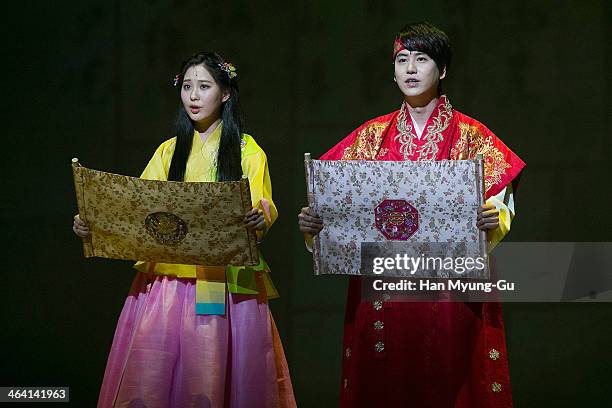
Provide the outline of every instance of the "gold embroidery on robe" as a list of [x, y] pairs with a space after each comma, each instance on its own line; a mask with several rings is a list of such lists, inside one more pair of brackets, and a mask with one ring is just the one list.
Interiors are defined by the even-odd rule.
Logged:
[[511, 167], [505, 160], [503, 153], [493, 145], [493, 136], [485, 136], [477, 126], [472, 126], [466, 123], [459, 123], [460, 137], [456, 144], [451, 150], [450, 158], [453, 160], [475, 159], [477, 154], [483, 154], [484, 158], [485, 178], [485, 191], [489, 191], [492, 186], [501, 181], [501, 176], [506, 173], [506, 169]]
[[419, 149], [414, 141], [416, 137], [413, 131], [412, 125], [408, 121], [408, 111], [407, 104], [404, 102], [401, 107], [397, 122], [397, 129], [399, 133], [395, 138], [400, 144], [400, 153], [402, 153], [405, 160], [409, 160], [416, 153], [418, 153], [417, 161], [426, 160], [435, 160], [439, 150], [439, 142], [443, 140], [442, 132], [448, 127], [452, 118], [452, 106], [446, 97], [440, 96], [441, 102], [438, 108], [438, 112], [434, 114], [431, 125], [428, 126], [424, 134], [426, 138], [426, 142]]
[[383, 133], [388, 125], [388, 122], [374, 122], [369, 124], [359, 131], [353, 143], [344, 150], [341, 160], [373, 160], [378, 155], [383, 155], [382, 150], [379, 154], [379, 149], [382, 143]]

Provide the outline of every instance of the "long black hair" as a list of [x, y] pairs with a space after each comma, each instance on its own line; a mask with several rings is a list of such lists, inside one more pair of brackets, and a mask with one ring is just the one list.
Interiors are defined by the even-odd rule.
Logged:
[[[176, 80], [178, 89], [180, 93], [185, 72], [192, 66], [203, 65], [213, 78], [222, 91], [228, 93], [229, 97], [222, 105], [221, 117], [223, 124], [217, 158], [217, 181], [237, 181], [242, 177], [241, 158], [241, 142], [243, 130], [243, 119], [240, 107], [238, 86], [236, 77], [231, 78], [228, 72], [222, 68], [225, 61], [221, 56], [213, 52], [201, 52], [191, 56], [183, 63]], [[174, 132], [177, 140], [168, 175], [168, 180], [177, 181], [183, 181], [187, 162], [191, 150], [194, 131], [194, 124], [181, 104], [178, 110], [174, 127]]]

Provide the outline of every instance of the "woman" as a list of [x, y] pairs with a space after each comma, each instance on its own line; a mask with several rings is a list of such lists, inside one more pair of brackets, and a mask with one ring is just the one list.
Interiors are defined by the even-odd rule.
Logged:
[[[100, 394], [98, 407], [277, 407], [296, 406], [283, 349], [267, 301], [278, 295], [268, 275], [269, 269], [260, 255], [260, 264], [254, 267], [235, 267], [219, 268], [202, 266], [139, 262], [134, 266], [138, 271], [119, 319]], [[253, 209], [245, 214], [245, 225], [261, 238], [278, 216], [271, 195], [271, 186], [265, 154], [250, 135], [244, 134], [240, 112], [236, 68], [215, 53], [201, 52], [186, 60], [174, 81], [180, 90], [181, 103], [175, 125], [175, 136], [160, 145], [142, 174], [143, 179], [183, 181], [238, 181], [243, 174], [249, 177]], [[204, 314], [196, 314], [196, 286], [205, 290], [216, 285], [227, 286], [225, 307], [207, 309]], [[81, 237], [87, 236], [90, 231], [77, 215], [72, 229]]]

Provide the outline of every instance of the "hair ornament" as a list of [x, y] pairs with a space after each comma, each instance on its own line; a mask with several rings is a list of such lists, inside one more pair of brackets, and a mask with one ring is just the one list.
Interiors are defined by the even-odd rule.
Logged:
[[173, 86], [176, 87], [179, 83], [181, 79], [181, 74], [176, 74], [173, 79]]
[[230, 79], [234, 78], [238, 75], [235, 67], [232, 63], [228, 62], [224, 62], [219, 64], [220, 69], [222, 69], [227, 74]]

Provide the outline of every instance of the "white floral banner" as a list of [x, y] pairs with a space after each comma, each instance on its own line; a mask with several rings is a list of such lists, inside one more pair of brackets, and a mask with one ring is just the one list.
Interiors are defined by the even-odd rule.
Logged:
[[[477, 209], [483, 201], [483, 183], [482, 160], [449, 161], [392, 162], [386, 161], [328, 161], [310, 160], [305, 160], [309, 205], [323, 218], [324, 228], [313, 243], [314, 269], [316, 274], [343, 274], [354, 275], [369, 274], [363, 270], [362, 255], [362, 244], [367, 243], [370, 251], [373, 243], [379, 254], [368, 253], [368, 258], [385, 255], [396, 256], [399, 248], [404, 248], [402, 255], [407, 254], [412, 257], [424, 257], [429, 256], [486, 258], [486, 235], [478, 230], [476, 223]], [[458, 277], [445, 268], [435, 268], [429, 271], [423, 270], [411, 273], [396, 270], [396, 275], [403, 276]], [[488, 277], [488, 266], [485, 270], [463, 273], [461, 277]]]

